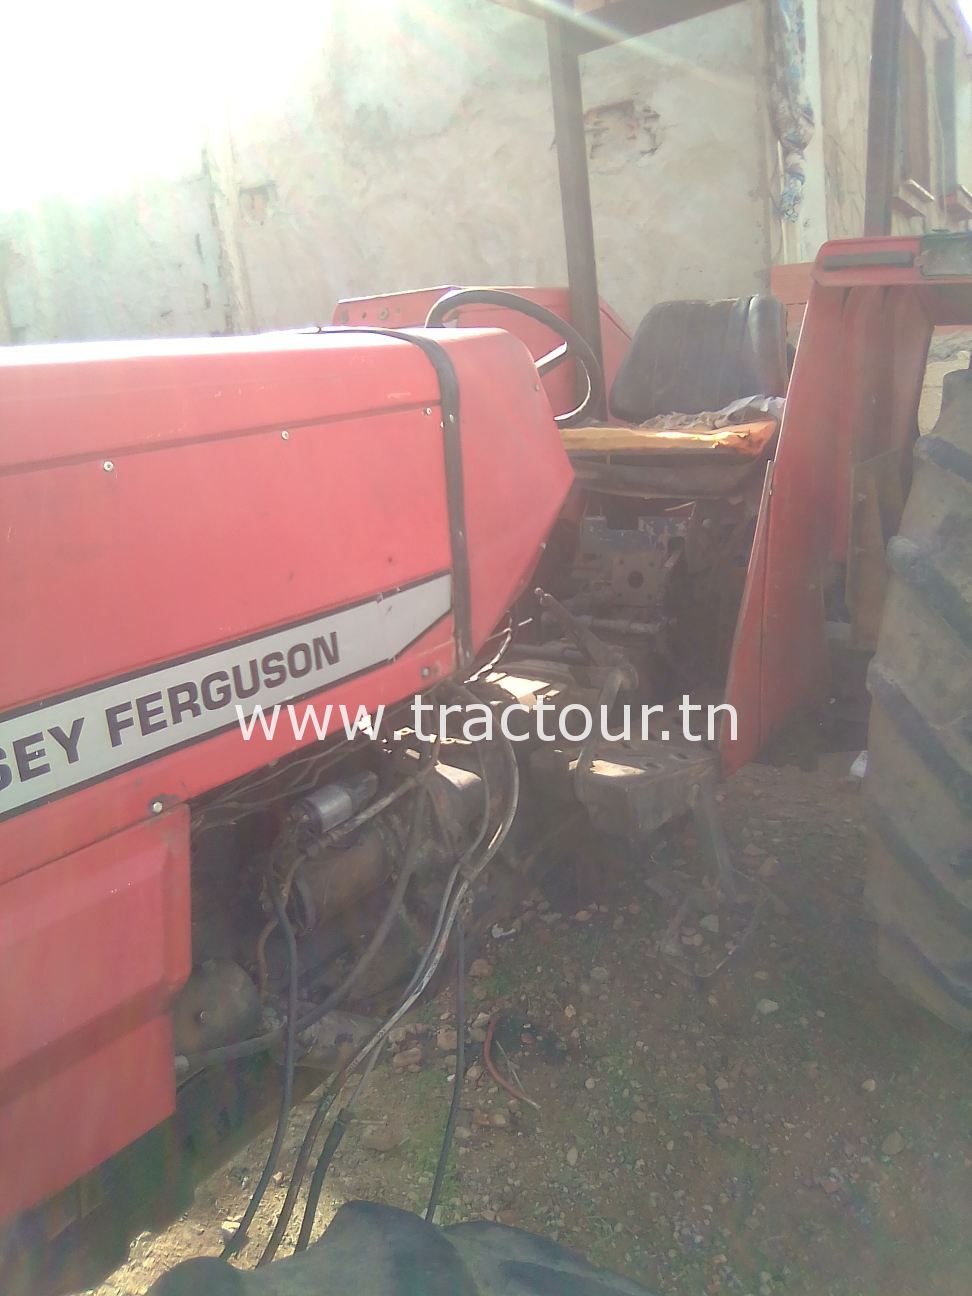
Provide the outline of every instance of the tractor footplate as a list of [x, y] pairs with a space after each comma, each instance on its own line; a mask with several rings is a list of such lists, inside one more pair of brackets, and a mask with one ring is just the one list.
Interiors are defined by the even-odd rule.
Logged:
[[716, 758], [713, 752], [678, 738], [667, 741], [650, 738], [598, 742], [590, 756], [587, 770], [579, 770], [581, 750], [577, 746], [546, 745], [531, 752], [531, 767], [537, 778], [553, 792], [556, 783], [562, 790], [567, 776], [578, 799], [585, 805], [595, 826], [608, 833], [643, 840], [673, 818], [690, 811], [698, 789], [704, 782], [716, 782]]
[[[700, 744], [672, 734], [667, 741], [656, 735], [630, 740], [597, 742], [588, 754], [575, 746], [545, 745], [531, 752], [531, 769], [537, 781], [555, 795], [569, 786], [588, 812], [593, 826], [608, 834], [644, 841], [671, 820], [691, 812], [700, 847], [726, 901], [735, 897], [732, 861], [715, 799], [718, 771], [716, 753]], [[587, 767], [581, 769], [582, 755]]]

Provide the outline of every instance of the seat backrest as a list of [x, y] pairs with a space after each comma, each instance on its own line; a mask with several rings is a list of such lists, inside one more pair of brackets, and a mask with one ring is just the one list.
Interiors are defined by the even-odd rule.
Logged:
[[714, 301], [674, 301], [656, 304], [641, 322], [612, 385], [609, 404], [613, 416], [631, 423], [642, 423], [657, 416], [671, 413], [692, 414], [721, 409], [733, 401], [750, 395], [784, 396], [787, 380], [785, 307], [775, 298], [764, 294], [745, 298]]

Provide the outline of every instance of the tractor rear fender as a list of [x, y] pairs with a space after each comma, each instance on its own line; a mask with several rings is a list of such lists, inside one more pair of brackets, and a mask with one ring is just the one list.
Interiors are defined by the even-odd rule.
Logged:
[[[855, 580], [842, 591], [838, 583], [842, 568], [849, 573], [858, 557], [853, 483], [863, 468], [885, 456], [894, 455], [906, 494], [929, 341], [935, 326], [972, 326], [972, 279], [958, 272], [967, 262], [960, 255], [972, 236], [954, 236], [944, 261], [934, 237], [850, 240], [824, 245], [818, 257], [790, 383], [779, 441], [762, 499], [728, 671], [726, 699], [738, 712], [737, 742], [724, 726], [720, 748], [724, 772], [730, 773], [755, 756], [798, 710], [825, 699], [829, 682], [826, 597], [833, 588], [844, 598], [875, 598]], [[884, 542], [897, 530], [895, 517], [886, 517]]]

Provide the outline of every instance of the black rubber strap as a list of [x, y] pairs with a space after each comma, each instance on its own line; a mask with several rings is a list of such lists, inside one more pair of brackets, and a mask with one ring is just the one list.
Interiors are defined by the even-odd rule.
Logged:
[[319, 326], [318, 334], [370, 334], [410, 343], [420, 349], [430, 362], [436, 374], [439, 387], [448, 515], [453, 578], [453, 610], [458, 666], [463, 670], [473, 662], [471, 587], [468, 553], [460, 421], [460, 392], [458, 378], [451, 358], [441, 344], [426, 336], [374, 326]]

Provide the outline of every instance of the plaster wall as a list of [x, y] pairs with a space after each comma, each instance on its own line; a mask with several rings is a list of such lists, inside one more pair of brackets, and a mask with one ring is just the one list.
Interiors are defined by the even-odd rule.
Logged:
[[[864, 226], [872, 3], [850, 3], [846, 0], [819, 0], [820, 15], [822, 119], [829, 237], [834, 238], [861, 236]], [[919, 234], [931, 228], [965, 228], [968, 222], [964, 215], [946, 206], [942, 133], [936, 105], [936, 47], [942, 39], [953, 39], [955, 56], [958, 179], [968, 187], [972, 179], [972, 38], [954, 0], [904, 0], [903, 16], [922, 46], [928, 92], [928, 118], [926, 128], [930, 151], [929, 191], [924, 198], [908, 185], [899, 141], [895, 164], [899, 184], [893, 204], [892, 229], [893, 234]]]
[[[322, 61], [327, 74], [263, 137], [233, 130], [243, 198], [237, 224], [257, 327], [282, 326], [320, 317], [337, 297], [441, 283], [561, 283], [565, 273], [545, 48], [541, 23], [479, 0], [450, 0], [436, 7], [442, 24], [429, 24], [427, 5], [398, 5], [377, 49], [372, 34], [353, 20], [353, 3], [339, 2]], [[755, 290], [766, 282], [769, 213], [765, 192], [766, 128], [756, 69], [758, 47], [751, 6], [745, 5], [585, 58], [584, 87], [592, 191], [602, 294], [631, 323], [664, 297], [731, 295]]]
[[232, 326], [221, 234], [214, 220], [210, 177], [203, 168], [176, 181], [145, 183], [126, 195], [89, 203], [49, 198], [29, 208], [0, 214], [0, 341], [17, 343], [102, 338], [224, 333]]
[[[310, 75], [292, 85], [285, 100], [258, 116], [234, 110], [199, 147], [200, 166], [175, 179], [140, 182], [137, 191], [90, 205], [50, 199], [41, 210], [0, 213], [0, 329], [13, 341], [269, 329], [329, 319], [337, 297], [441, 283], [562, 283], [565, 274], [543, 25], [485, 0], [401, 0], [378, 6], [333, 0]], [[584, 59], [584, 92], [602, 295], [633, 325], [653, 302], [671, 297], [738, 295], [767, 287], [773, 219], [768, 168], [771, 149], [763, 89], [762, 2], [746, 0], [725, 10]], [[362, 20], [365, 9], [381, 14], [381, 22]]]
[[842, 0], [819, 0], [822, 104], [820, 113], [826, 175], [826, 198], [828, 231], [831, 238], [859, 236], [863, 233], [871, 38], [871, 17], [873, 5]]

